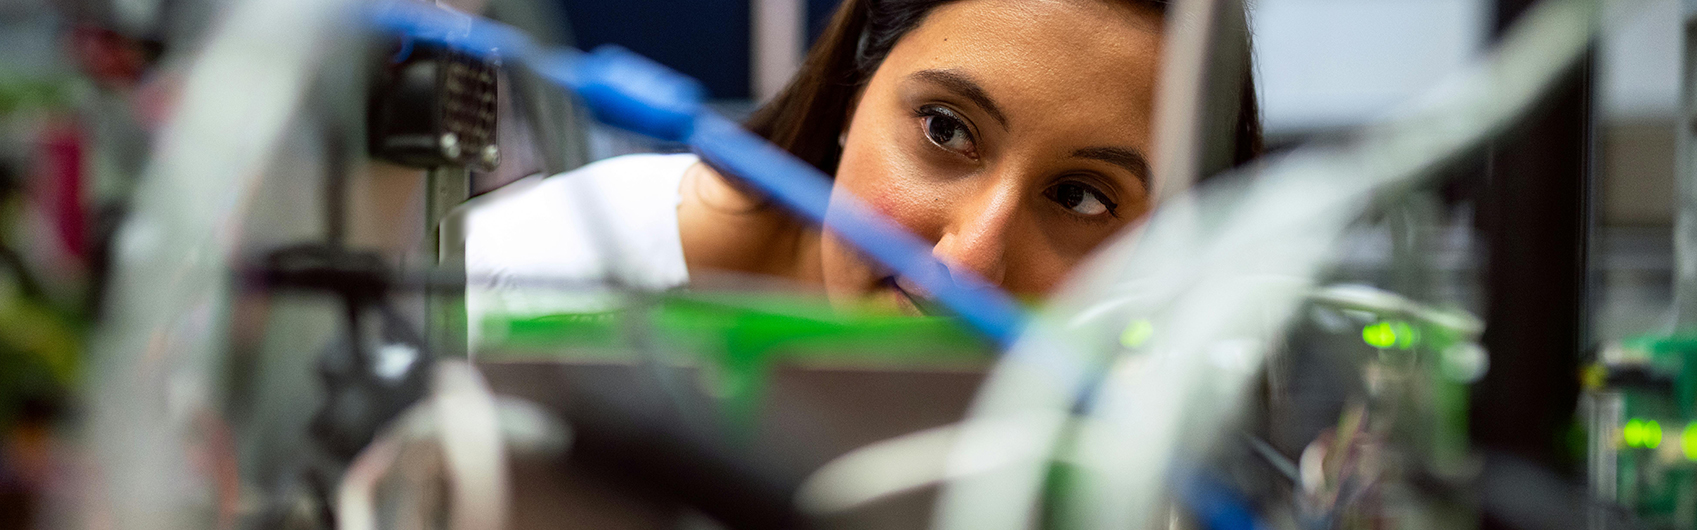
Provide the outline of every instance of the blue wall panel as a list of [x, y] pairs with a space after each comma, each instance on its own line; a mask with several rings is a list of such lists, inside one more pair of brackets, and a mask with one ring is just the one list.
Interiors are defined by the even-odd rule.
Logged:
[[806, 0], [806, 20], [807, 26], [806, 41], [811, 44], [815, 42], [840, 4], [842, 0]]
[[749, 30], [750, 9], [748, 0], [560, 0], [578, 47], [585, 49], [608, 43], [621, 45], [700, 80], [715, 99], [745, 99], [750, 97]]

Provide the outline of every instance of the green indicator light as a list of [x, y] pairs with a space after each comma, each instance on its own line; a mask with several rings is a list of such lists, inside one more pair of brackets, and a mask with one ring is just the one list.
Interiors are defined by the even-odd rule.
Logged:
[[1687, 459], [1693, 461], [1697, 461], [1697, 421], [1687, 425], [1683, 430], [1680, 440], [1682, 452]]
[[1397, 335], [1390, 322], [1381, 322], [1364, 327], [1362, 333], [1362, 337], [1365, 343], [1376, 348], [1384, 349], [1394, 346], [1397, 342]]
[[1127, 348], [1136, 348], [1144, 344], [1151, 338], [1154, 333], [1154, 327], [1147, 319], [1138, 319], [1131, 322], [1125, 329], [1120, 337], [1121, 345]]
[[1644, 424], [1644, 446], [1652, 449], [1657, 448], [1662, 440], [1663, 434], [1662, 430], [1658, 422], [1654, 420], [1650, 420]]
[[1645, 434], [1644, 432], [1645, 428], [1643, 422], [1637, 419], [1632, 419], [1626, 423], [1621, 432], [1623, 444], [1629, 447], [1641, 447], [1644, 443]]

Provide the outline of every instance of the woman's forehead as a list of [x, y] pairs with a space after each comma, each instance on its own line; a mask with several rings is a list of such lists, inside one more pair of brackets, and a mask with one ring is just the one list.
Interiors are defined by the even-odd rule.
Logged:
[[949, 71], [974, 81], [999, 105], [1011, 124], [1024, 121], [1028, 126], [1071, 124], [1075, 126], [1143, 125], [1132, 129], [1148, 129], [1160, 54], [1159, 13], [1124, 3], [1093, 0], [965, 0], [941, 6], [893, 47], [873, 83], [926, 83], [924, 72]]

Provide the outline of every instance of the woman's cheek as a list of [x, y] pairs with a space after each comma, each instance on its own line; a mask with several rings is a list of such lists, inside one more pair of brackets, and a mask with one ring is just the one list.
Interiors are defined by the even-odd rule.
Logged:
[[859, 171], [847, 178], [839, 177], [838, 185], [860, 198], [876, 211], [896, 222], [923, 240], [934, 242], [941, 238], [940, 227], [949, 207], [949, 191], [927, 175], [918, 165], [905, 160], [899, 155], [882, 158], [886, 162], [868, 171]]
[[874, 191], [869, 195], [867, 200], [873, 208], [897, 223], [919, 238], [934, 244], [941, 236], [938, 226], [939, 210], [945, 209], [946, 198], [936, 194], [936, 190], [926, 190], [921, 187], [898, 182], [893, 182]]

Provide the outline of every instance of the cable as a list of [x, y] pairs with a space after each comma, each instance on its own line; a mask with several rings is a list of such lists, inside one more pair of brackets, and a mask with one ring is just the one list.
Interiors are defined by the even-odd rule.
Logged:
[[1244, 439], [1255, 455], [1261, 459], [1282, 476], [1297, 485], [1302, 484], [1297, 464], [1281, 453], [1260, 437], [1250, 433], [1244, 433]]

